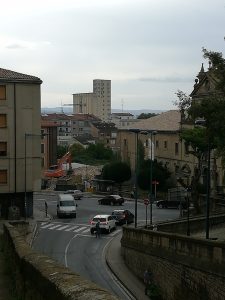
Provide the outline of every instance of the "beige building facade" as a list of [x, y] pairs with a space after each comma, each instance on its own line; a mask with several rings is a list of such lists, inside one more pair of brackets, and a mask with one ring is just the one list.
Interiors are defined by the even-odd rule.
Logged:
[[[32, 215], [33, 201], [33, 191], [39, 190], [41, 186], [41, 145], [40, 110], [40, 101], [41, 97], [40, 90], [40, 86], [42, 82], [39, 78], [32, 76], [15, 72], [0, 68], [0, 196], [1, 214], [7, 216], [9, 206], [16, 205], [20, 210], [20, 214], [27, 216]], [[27, 201], [25, 202], [25, 196]]]
[[73, 94], [73, 113], [91, 114], [101, 119], [102, 121], [107, 122], [110, 120], [111, 110], [111, 80], [108, 80], [96, 79], [94, 80], [93, 81], [93, 92], [89, 93], [79, 93]]
[[[122, 130], [118, 132], [118, 142], [120, 146], [120, 154], [123, 161], [129, 162], [134, 173], [135, 167], [137, 155], [137, 139], [141, 141], [144, 147], [145, 155], [145, 159], [150, 158], [156, 159], [169, 169], [173, 177], [174, 183], [180, 182], [182, 180], [185, 185], [190, 185], [195, 168], [199, 168], [197, 158], [188, 152], [189, 148], [185, 145], [184, 141], [180, 139], [181, 123], [181, 112], [177, 110], [172, 110], [142, 121], [141, 121], [135, 129], [139, 131], [135, 133], [131, 130]], [[216, 157], [216, 151], [211, 151], [210, 167], [211, 177], [211, 187], [213, 191], [218, 192], [222, 191], [224, 187], [224, 171], [220, 157]], [[206, 185], [207, 175], [207, 157], [204, 157], [201, 169], [201, 182]]]

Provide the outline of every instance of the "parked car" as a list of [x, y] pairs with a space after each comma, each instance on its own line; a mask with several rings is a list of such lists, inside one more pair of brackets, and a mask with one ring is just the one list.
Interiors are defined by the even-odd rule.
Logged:
[[116, 229], [116, 222], [114, 218], [110, 215], [95, 215], [97, 216], [93, 217], [90, 223], [91, 223], [90, 230], [91, 234], [93, 234], [96, 230], [96, 224], [98, 221], [99, 219], [100, 223], [100, 227], [101, 231], [105, 231], [109, 233], [110, 233], [112, 229]]
[[118, 195], [108, 195], [98, 200], [99, 205], [100, 204], [111, 205], [122, 205], [124, 202], [124, 198]]
[[125, 224], [133, 223], [134, 221], [134, 214], [133, 214], [128, 210], [114, 210], [112, 213], [113, 218], [116, 220], [116, 224], [120, 225]]
[[68, 190], [63, 193], [65, 194], [71, 194], [74, 198], [75, 200], [79, 200], [83, 197], [83, 193], [79, 190]]
[[156, 206], [159, 208], [175, 208], [180, 209], [180, 204], [182, 209], [187, 209], [187, 203], [186, 201], [172, 200], [160, 200], [156, 201]]

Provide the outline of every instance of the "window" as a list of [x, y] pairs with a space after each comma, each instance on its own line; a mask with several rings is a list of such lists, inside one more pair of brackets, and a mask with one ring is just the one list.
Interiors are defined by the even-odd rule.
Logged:
[[0, 156], [6, 156], [7, 154], [7, 142], [0, 142]]
[[43, 155], [44, 151], [44, 144], [41, 144], [41, 152]]
[[185, 154], [189, 154], [189, 144], [187, 143], [183, 144], [185, 145]]
[[0, 128], [5, 128], [7, 124], [7, 119], [6, 114], [0, 114]]
[[164, 141], [164, 148], [167, 149], [167, 141]]
[[148, 148], [148, 139], [146, 139], [145, 143], [145, 147]]
[[156, 140], [156, 148], [159, 148], [159, 142], [160, 141]]
[[6, 184], [7, 182], [7, 170], [0, 170], [0, 184]]
[[179, 144], [177, 143], [175, 143], [175, 155], [178, 155], [179, 151]]
[[0, 100], [6, 100], [6, 86], [4, 85], [0, 85]]

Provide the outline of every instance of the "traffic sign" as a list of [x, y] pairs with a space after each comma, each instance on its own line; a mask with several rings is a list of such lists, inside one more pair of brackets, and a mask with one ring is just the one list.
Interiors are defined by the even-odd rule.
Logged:
[[149, 205], [149, 199], [145, 198], [147, 199], [144, 199], [144, 203], [145, 205]]

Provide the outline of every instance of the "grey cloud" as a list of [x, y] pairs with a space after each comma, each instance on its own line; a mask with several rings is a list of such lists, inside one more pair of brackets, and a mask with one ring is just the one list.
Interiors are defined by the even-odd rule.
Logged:
[[15, 44], [10, 44], [6, 46], [6, 48], [11, 49], [22, 49], [27, 48], [25, 46], [20, 44], [14, 43]]
[[185, 82], [192, 82], [193, 80], [193, 78], [189, 77], [174, 77], [170, 76], [172, 77], [144, 77], [138, 78], [138, 81], [149, 82], [158, 82], [163, 83], [161, 82], [167, 83], [168, 81], [168, 83]]

